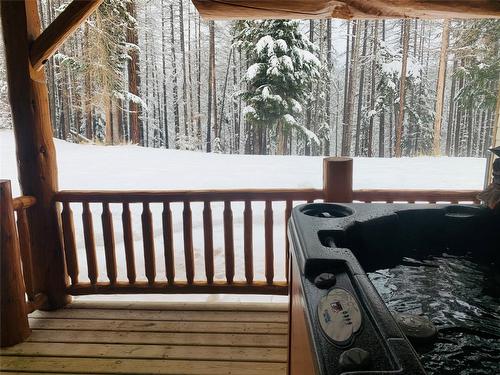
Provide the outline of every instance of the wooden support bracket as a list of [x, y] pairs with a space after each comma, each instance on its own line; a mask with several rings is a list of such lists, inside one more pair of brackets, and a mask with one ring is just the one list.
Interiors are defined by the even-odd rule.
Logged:
[[46, 62], [57, 50], [73, 33], [98, 7], [104, 0], [73, 0], [64, 10], [40, 35], [32, 44], [30, 50], [30, 59], [32, 67], [36, 71], [40, 70]]

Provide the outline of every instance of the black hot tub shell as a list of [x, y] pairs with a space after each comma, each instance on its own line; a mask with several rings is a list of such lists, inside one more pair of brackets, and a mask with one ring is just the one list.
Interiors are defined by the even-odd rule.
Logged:
[[[500, 215], [480, 205], [365, 204], [338, 204], [314, 203], [295, 207], [287, 228], [291, 250], [290, 365], [290, 374], [337, 374], [350, 372], [421, 374], [425, 373], [414, 350], [365, 273], [382, 268], [388, 268], [399, 264], [404, 257], [417, 258], [432, 254], [464, 254], [471, 249], [476, 249], [473, 257], [500, 264]], [[335, 329], [339, 329], [340, 325], [351, 330], [350, 336], [335, 337]], [[335, 279], [325, 283], [318, 280], [318, 276], [326, 273], [335, 275]], [[340, 293], [343, 304], [350, 303], [356, 306], [348, 311], [336, 301]], [[355, 330], [352, 326], [358, 319], [350, 317], [359, 313], [361, 320], [360, 326]], [[362, 358], [349, 358], [359, 356], [352, 348], [362, 349]], [[336, 323], [340, 316], [343, 322]]]

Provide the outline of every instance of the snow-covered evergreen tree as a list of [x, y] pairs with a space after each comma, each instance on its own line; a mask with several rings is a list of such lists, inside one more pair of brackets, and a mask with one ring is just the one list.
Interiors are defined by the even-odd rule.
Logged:
[[307, 40], [299, 30], [299, 22], [291, 20], [266, 20], [264, 21], [245, 21], [240, 23], [235, 39], [236, 44], [246, 52], [249, 60], [249, 67], [244, 77], [248, 84], [246, 90], [241, 94], [247, 103], [243, 112], [248, 122], [258, 127], [271, 127], [273, 133], [276, 137], [276, 153], [281, 154], [286, 154], [289, 134], [293, 128], [300, 130], [307, 137], [318, 143], [317, 136], [302, 125], [299, 119], [302, 115], [302, 108], [307, 99], [314, 80], [319, 79], [321, 64], [315, 53], [314, 45]]

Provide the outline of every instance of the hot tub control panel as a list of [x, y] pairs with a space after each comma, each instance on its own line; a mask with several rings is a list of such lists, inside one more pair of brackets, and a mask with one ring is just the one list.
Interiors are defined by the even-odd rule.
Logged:
[[321, 298], [318, 307], [318, 318], [323, 332], [332, 343], [341, 346], [345, 346], [352, 343], [354, 335], [358, 333], [362, 325], [362, 317], [359, 305], [353, 294], [346, 290], [341, 288], [332, 288], [326, 295]]

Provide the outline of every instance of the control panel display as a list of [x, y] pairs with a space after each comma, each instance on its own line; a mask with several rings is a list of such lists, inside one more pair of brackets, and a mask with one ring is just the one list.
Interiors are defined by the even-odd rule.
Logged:
[[318, 317], [322, 330], [333, 343], [339, 345], [347, 345], [351, 343], [355, 334], [360, 330], [362, 322], [362, 317], [358, 303], [353, 295], [345, 289], [339, 288], [332, 288], [327, 295], [322, 297], [318, 305]]

